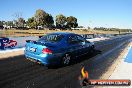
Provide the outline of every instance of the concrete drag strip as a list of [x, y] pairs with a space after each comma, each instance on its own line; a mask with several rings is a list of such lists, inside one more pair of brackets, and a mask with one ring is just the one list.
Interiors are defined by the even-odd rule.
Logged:
[[[101, 78], [102, 79], [121, 79], [119, 80], [127, 79], [132, 81], [132, 71], [131, 66], [132, 68], [132, 63], [129, 63], [124, 60], [126, 60], [130, 50], [132, 46], [132, 42], [131, 41], [128, 45], [122, 52], [118, 58], [114, 63], [113, 66], [112, 66], [108, 69], [110, 70], [106, 72]], [[116, 87], [112, 86], [106, 87], [107, 86], [103, 87], [104, 86], [100, 87], [97, 88], [132, 88], [132, 85], [128, 86], [114, 86]], [[112, 68], [113, 70], [111, 71], [113, 71], [111, 75], [109, 76], [110, 77], [106, 76], [109, 72]], [[111, 67], [116, 67], [114, 69]]]
[[9, 57], [13, 57], [21, 55], [25, 54], [24, 53], [25, 48], [19, 48], [21, 49], [17, 48], [19, 49], [8, 50], [4, 51], [0, 51], [0, 59], [9, 58]]
[[[126, 58], [126, 57], [129, 53], [131, 46], [132, 48], [132, 44], [131, 42], [127, 48], [127, 52], [125, 52], [126, 56], [125, 54], [123, 59], [121, 59], [121, 63], [118, 65], [112, 74], [109, 78], [110, 79], [128, 79], [132, 81], [132, 71], [131, 66], [132, 68], [132, 63], [125, 62], [124, 58], [125, 60]], [[132, 88], [132, 84], [131, 86], [125, 87], [119, 87], [122, 88]], [[113, 88], [115, 87], [110, 87]], [[115, 88], [117, 88], [116, 86]]]
[[[113, 63], [117, 58], [117, 57], [120, 53], [126, 46], [128, 43], [127, 41], [132, 37], [127, 37], [125, 38], [121, 38], [104, 41], [95, 43], [95, 46], [101, 45], [99, 47], [95, 47], [96, 49], [94, 53], [93, 54], [89, 54], [85, 56], [83, 56], [74, 61], [70, 66], [54, 68], [50, 68], [48, 69], [44, 66], [37, 65], [37, 64], [27, 60], [24, 56], [13, 57], [6, 59], [0, 61], [0, 88], [42, 88], [81, 88], [79, 83], [78, 76], [81, 75], [81, 70], [82, 66], [85, 66], [85, 70], [89, 72], [90, 79], [99, 79], [101, 75], [110, 69], [108, 69]], [[126, 42], [123, 46], [119, 47], [118, 46], [124, 42]], [[118, 47], [115, 51], [110, 51], [115, 48]], [[101, 55], [101, 59], [100, 57]]]
[[25, 50], [25, 48], [18, 48], [16, 49], [9, 49], [11, 50], [7, 49], [9, 50], [4, 50], [0, 51], [0, 54], [12, 52], [21, 51], [21, 50]]

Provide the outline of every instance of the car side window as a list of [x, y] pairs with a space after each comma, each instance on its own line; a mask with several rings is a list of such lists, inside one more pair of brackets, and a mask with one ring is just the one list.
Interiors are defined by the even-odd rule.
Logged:
[[78, 35], [76, 36], [79, 42], [85, 42], [86, 40], [81, 36]]
[[76, 36], [72, 35], [73, 36], [69, 36], [68, 39], [68, 43], [71, 44], [77, 44], [78, 42], [78, 40]]
[[79, 42], [82, 42], [91, 43], [83, 37], [78, 35], [77, 37]]
[[86, 43], [90, 43], [90, 41], [86, 40]]

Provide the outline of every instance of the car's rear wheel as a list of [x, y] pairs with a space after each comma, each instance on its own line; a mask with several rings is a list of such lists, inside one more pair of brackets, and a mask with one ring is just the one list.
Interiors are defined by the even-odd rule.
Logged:
[[70, 64], [71, 59], [71, 55], [69, 54], [65, 54], [62, 59], [62, 65], [64, 65], [65, 66]]

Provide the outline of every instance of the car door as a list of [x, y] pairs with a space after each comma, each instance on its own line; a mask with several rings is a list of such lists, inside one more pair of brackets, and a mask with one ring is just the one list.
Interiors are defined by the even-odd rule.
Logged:
[[85, 52], [87, 53], [91, 51], [91, 46], [92, 46], [91, 42], [90, 42], [86, 40], [85, 41]]
[[79, 35], [76, 36], [79, 42], [79, 44], [81, 48], [80, 49], [80, 53], [78, 54], [82, 55], [85, 54], [89, 51], [90, 47], [90, 42], [86, 41], [86, 39]]
[[69, 43], [68, 51], [72, 52], [72, 55], [76, 57], [80, 55], [80, 53], [79, 55], [81, 48], [82, 50], [82, 47], [79, 42], [76, 35], [70, 35], [68, 38], [68, 45]]

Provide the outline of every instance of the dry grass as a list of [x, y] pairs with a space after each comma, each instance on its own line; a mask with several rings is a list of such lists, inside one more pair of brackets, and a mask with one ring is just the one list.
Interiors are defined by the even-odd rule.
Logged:
[[67, 30], [37, 30], [33, 29], [27, 30], [23, 30], [9, 29], [11, 30], [7, 29], [9, 30], [0, 30], [0, 36], [6, 36], [4, 37], [9, 36], [40, 36], [48, 33], [57, 32], [70, 32], [80, 34], [119, 34], [119, 32], [117, 31], [108, 31], [96, 30], [92, 30], [92, 29], [85, 31], [87, 30], [71, 30], [73, 31]]

